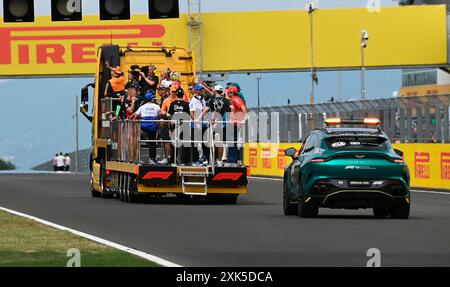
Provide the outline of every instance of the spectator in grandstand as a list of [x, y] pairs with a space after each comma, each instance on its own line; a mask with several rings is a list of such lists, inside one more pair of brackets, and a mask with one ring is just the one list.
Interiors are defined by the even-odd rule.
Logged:
[[227, 141], [232, 143], [228, 143], [228, 156], [227, 163], [234, 165], [242, 162], [241, 153], [241, 148], [237, 143], [241, 129], [245, 120], [245, 116], [248, 110], [246, 105], [244, 101], [238, 96], [238, 88], [234, 86], [230, 86], [226, 91], [227, 97], [231, 102], [232, 113], [230, 115], [230, 122], [227, 127]]
[[69, 154], [67, 152], [64, 156], [64, 170], [65, 172], [69, 172], [70, 171], [71, 159]]
[[212, 123], [212, 127], [214, 132], [214, 136], [213, 140], [220, 143], [214, 144], [214, 148], [217, 147], [217, 153], [216, 151], [217, 159], [217, 166], [223, 166], [222, 158], [223, 156], [223, 149], [224, 145], [223, 141], [225, 141], [226, 137], [226, 126], [224, 122], [226, 121], [226, 113], [230, 112], [232, 106], [231, 101], [224, 97], [223, 92], [223, 88], [221, 89], [217, 86], [217, 90], [214, 96], [208, 101], [205, 109], [201, 115], [201, 118], [205, 116], [207, 113], [211, 113], [210, 118]]
[[147, 93], [144, 97], [145, 98], [145, 102], [134, 114], [130, 116], [130, 119], [141, 119], [141, 138], [152, 142], [147, 142], [149, 149], [149, 155], [148, 164], [155, 164], [156, 152], [156, 136], [158, 128], [158, 122], [157, 122], [160, 112], [160, 107], [153, 102], [155, 95], [151, 93]]
[[159, 81], [159, 77], [155, 75], [156, 67], [156, 66], [151, 64], [151, 65], [144, 67], [141, 68], [141, 73], [140, 71], [141, 78], [140, 85], [142, 88], [142, 93], [152, 92], [154, 95], [156, 92]]
[[[177, 99], [171, 102], [167, 112], [167, 114], [172, 120], [176, 120], [179, 125], [178, 133], [174, 136], [182, 140], [190, 140], [190, 131], [189, 127], [190, 115], [190, 110], [189, 103], [184, 100], [184, 91], [181, 87], [176, 90], [176, 95]], [[181, 142], [181, 147], [176, 147], [180, 155], [180, 163], [184, 165], [188, 164], [190, 159], [190, 144], [188, 143]]]
[[[202, 165], [208, 163], [207, 159], [209, 156], [209, 147], [204, 143], [194, 142], [197, 141], [202, 141], [207, 140], [205, 133], [207, 129], [207, 124], [202, 116], [201, 116], [206, 107], [206, 103], [203, 92], [204, 88], [201, 84], [195, 84], [193, 88], [194, 88], [194, 95], [191, 99], [189, 104], [191, 117], [192, 121], [191, 126], [191, 139], [192, 143], [191, 148], [191, 162], [195, 165]], [[196, 124], [193, 122], [198, 118], [201, 122]]]

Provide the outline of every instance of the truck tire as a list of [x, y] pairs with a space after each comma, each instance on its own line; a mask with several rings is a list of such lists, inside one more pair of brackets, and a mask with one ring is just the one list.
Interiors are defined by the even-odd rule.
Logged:
[[126, 188], [127, 198], [129, 203], [133, 203], [138, 202], [139, 196], [137, 193], [137, 190], [136, 183], [132, 176], [128, 174], [125, 175], [126, 181], [125, 179], [126, 184]]
[[234, 205], [237, 204], [238, 194], [226, 194], [228, 195], [224, 195], [222, 201], [223, 203], [228, 204]]
[[100, 160], [100, 177], [101, 193], [101, 197], [105, 199], [113, 198], [113, 194], [114, 196], [113, 192], [112, 194], [110, 188], [105, 187], [104, 183], [106, 179], [106, 169], [105, 165], [104, 160]]
[[97, 198], [101, 197], [101, 193], [95, 190], [93, 186], [92, 173], [91, 175], [90, 186], [91, 196], [95, 198]]

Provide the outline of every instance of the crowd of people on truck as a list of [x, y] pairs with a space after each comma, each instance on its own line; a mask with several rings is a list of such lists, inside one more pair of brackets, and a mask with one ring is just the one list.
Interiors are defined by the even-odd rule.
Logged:
[[[157, 69], [155, 65], [144, 66], [132, 65], [128, 73], [128, 82], [125, 78], [125, 74], [119, 66], [111, 68], [107, 62], [105, 67], [111, 69], [111, 78], [106, 85], [103, 97], [116, 99], [112, 105], [113, 120], [119, 120], [126, 121], [139, 120], [141, 131], [129, 136], [138, 137], [147, 144], [149, 151], [149, 157], [146, 163], [164, 165], [178, 162], [182, 165], [202, 165], [215, 164], [219, 166], [224, 166], [223, 159], [226, 153], [227, 165], [233, 166], [242, 165], [242, 149], [236, 144], [239, 139], [239, 131], [244, 121], [248, 110], [239, 85], [235, 83], [228, 83], [226, 88], [195, 80], [189, 84], [186, 93], [182, 86], [181, 74], [173, 71], [169, 68], [165, 69], [158, 78], [156, 74]], [[213, 130], [210, 135], [215, 142], [220, 144], [215, 145], [215, 159], [210, 162], [210, 147], [207, 143], [208, 126]], [[174, 119], [182, 119], [179, 123], [187, 123], [189, 132], [178, 133], [173, 123]], [[179, 149], [179, 159], [174, 159], [174, 147], [171, 139], [175, 136], [183, 143]], [[157, 141], [162, 142], [163, 158], [156, 160]]]
[[69, 154], [67, 153], [63, 154], [62, 152], [60, 153], [56, 153], [52, 161], [53, 167], [53, 171], [56, 172], [60, 172], [65, 171], [63, 172], [68, 172], [70, 171], [71, 159]]

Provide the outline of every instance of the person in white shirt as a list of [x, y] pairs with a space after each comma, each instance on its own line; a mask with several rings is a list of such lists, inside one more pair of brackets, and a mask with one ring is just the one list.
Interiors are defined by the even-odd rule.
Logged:
[[57, 157], [55, 158], [57, 169], [57, 171], [64, 171], [65, 160], [65, 156], [64, 158], [63, 153], [59, 153]]
[[[207, 130], [207, 125], [205, 122], [197, 124], [193, 122], [191, 125], [191, 138], [193, 142], [192, 145], [191, 152], [192, 154], [191, 159], [194, 165], [200, 165], [207, 164], [207, 159], [209, 156], [209, 146], [199, 143], [194, 143], [194, 141], [205, 140], [205, 133]], [[204, 87], [200, 84], [196, 84], [194, 87], [195, 94], [191, 99], [189, 104], [192, 122], [198, 119], [205, 109], [206, 105], [204, 94]]]
[[58, 153], [57, 152], [53, 158], [52, 162], [53, 166], [53, 171], [56, 172], [57, 170], [57, 165], [56, 158], [58, 157]]
[[[158, 129], [159, 123], [155, 121], [158, 120], [160, 113], [160, 106], [156, 104], [152, 101], [155, 99], [155, 95], [150, 92], [144, 96], [145, 102], [133, 115], [129, 116], [131, 120], [138, 119], [144, 120], [141, 123], [141, 138], [144, 140], [150, 140], [155, 141]], [[148, 164], [155, 164], [156, 152], [156, 142], [148, 142], [149, 150], [149, 157]], [[152, 122], [145, 122], [150, 120]]]
[[66, 153], [64, 159], [64, 170], [65, 172], [69, 172], [70, 171], [71, 159], [68, 153]]

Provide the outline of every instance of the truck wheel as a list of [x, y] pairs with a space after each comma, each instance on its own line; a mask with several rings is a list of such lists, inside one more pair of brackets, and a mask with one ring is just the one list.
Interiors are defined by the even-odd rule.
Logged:
[[123, 178], [121, 173], [119, 173], [118, 176], [118, 188], [119, 198], [121, 201], [125, 201], [125, 197], [123, 185]]
[[375, 217], [380, 218], [386, 217], [389, 216], [390, 212], [388, 208], [380, 207], [374, 207], [373, 209], [373, 213]]
[[410, 204], [404, 203], [400, 203], [402, 204], [395, 204], [392, 209], [391, 212], [391, 218], [396, 219], [407, 219], [409, 218], [410, 210]]
[[90, 186], [91, 196], [95, 198], [101, 197], [101, 193], [95, 190], [93, 186], [92, 173], [91, 175]]
[[287, 182], [283, 181], [283, 209], [284, 215], [288, 216], [291, 215], [298, 215], [298, 209], [296, 204], [293, 204], [292, 205], [290, 196], [287, 190], [286, 183]]
[[127, 197], [129, 203], [133, 203], [138, 202], [138, 195], [135, 193], [137, 192], [136, 183], [132, 177], [128, 174], [126, 175], [125, 176], [125, 182]]
[[105, 187], [104, 183], [106, 179], [106, 170], [105, 165], [103, 160], [101, 160], [100, 163], [100, 177], [101, 193], [101, 197], [104, 198], [112, 198], [111, 194], [110, 193], [110, 189], [106, 187]]
[[222, 199], [222, 202], [226, 204], [237, 204], [238, 194], [226, 194], [228, 195], [224, 195]]

